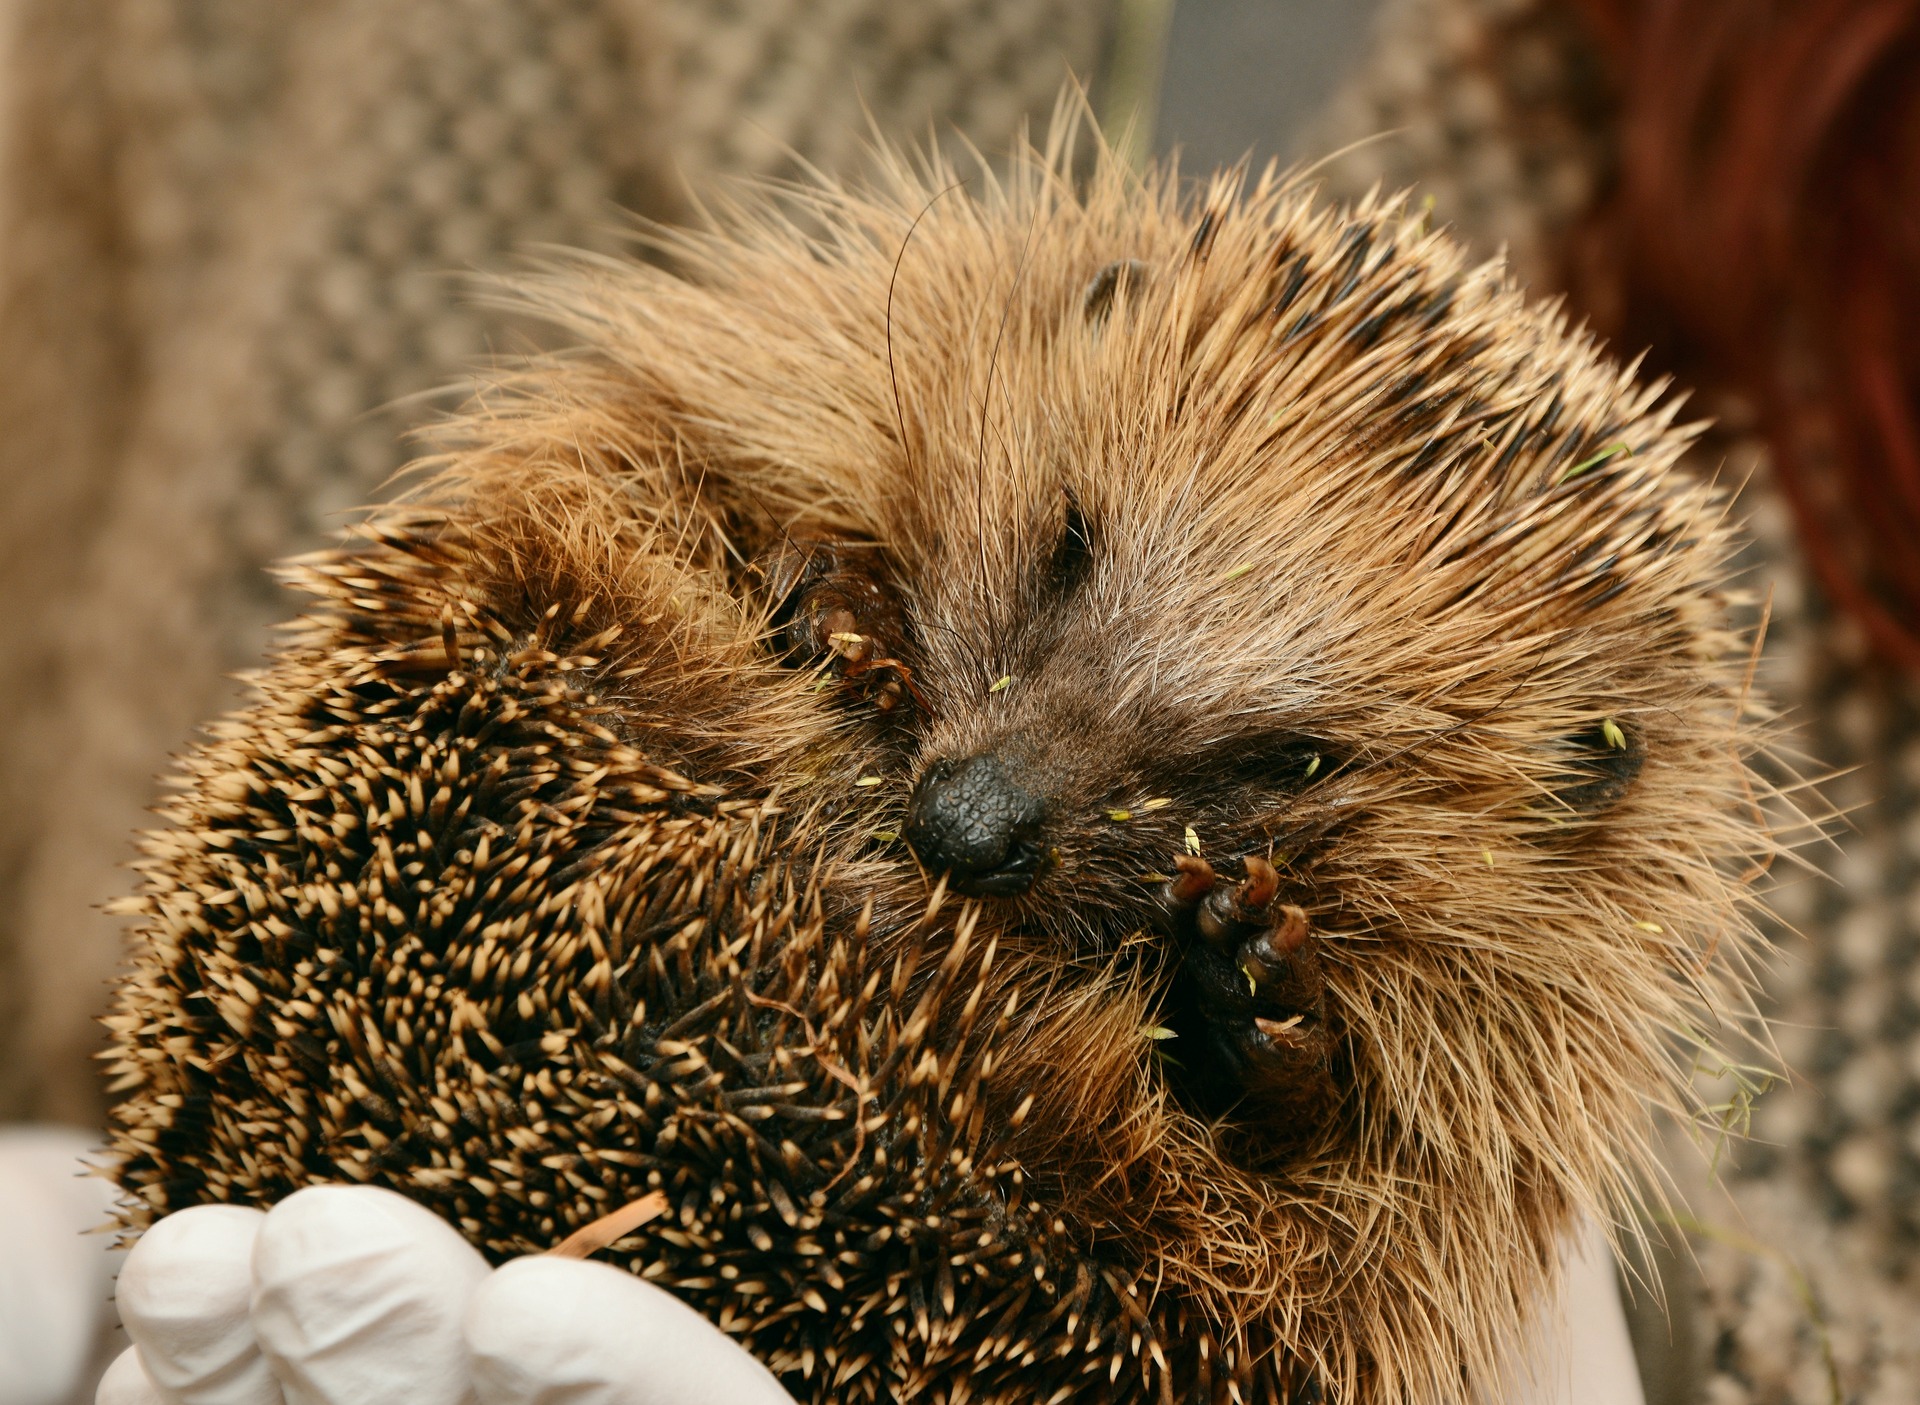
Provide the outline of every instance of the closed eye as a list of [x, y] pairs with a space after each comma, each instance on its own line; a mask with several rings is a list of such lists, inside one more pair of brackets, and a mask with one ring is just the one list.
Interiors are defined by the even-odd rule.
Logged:
[[1248, 785], [1267, 790], [1298, 790], [1324, 779], [1345, 762], [1343, 757], [1336, 757], [1330, 744], [1308, 737], [1290, 733], [1274, 735], [1256, 735], [1229, 743], [1230, 762], [1234, 776]]
[[1207, 752], [1164, 770], [1169, 783], [1240, 794], [1253, 793], [1298, 792], [1324, 780], [1346, 764], [1347, 757], [1327, 742], [1296, 733], [1253, 734], [1221, 742]]

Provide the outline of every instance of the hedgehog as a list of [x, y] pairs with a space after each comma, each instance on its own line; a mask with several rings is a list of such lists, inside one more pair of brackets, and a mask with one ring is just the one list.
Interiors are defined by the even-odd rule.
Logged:
[[551, 259], [500, 294], [559, 327], [573, 349], [500, 366], [435, 439], [406, 495], [285, 576], [313, 601], [235, 711], [178, 765], [162, 828], [145, 837], [130, 962], [110, 1015], [115, 1167], [130, 1230], [194, 1203], [269, 1204], [312, 1182], [381, 1183], [436, 1209], [494, 1261], [539, 1250], [643, 1196], [667, 1206], [605, 1256], [684, 1297], [768, 1364], [800, 1401], [1449, 1402], [1500, 1389], [1576, 1215], [1624, 1224], [1659, 1183], [1650, 1146], [1655, 1108], [1696, 1114], [1691, 1073], [1751, 1032], [1752, 882], [1773, 852], [1728, 495], [1676, 463], [1692, 437], [1677, 404], [1393, 197], [1329, 209], [1301, 177], [1240, 167], [1203, 181], [1076, 155], [1071, 134], [981, 176], [891, 154], [871, 182], [739, 196], [699, 231], [655, 231], [658, 260]]

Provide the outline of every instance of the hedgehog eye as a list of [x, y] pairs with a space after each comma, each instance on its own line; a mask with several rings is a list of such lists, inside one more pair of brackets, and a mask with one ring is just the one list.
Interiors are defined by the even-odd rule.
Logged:
[[1191, 788], [1230, 793], [1298, 792], [1334, 774], [1348, 759], [1328, 743], [1293, 732], [1243, 737], [1219, 744], [1186, 769], [1186, 775], [1167, 777], [1169, 783], [1187, 783]]
[[1645, 752], [1638, 733], [1611, 719], [1605, 719], [1564, 739], [1560, 749], [1561, 776], [1552, 789], [1552, 809], [1586, 817], [1594, 817], [1615, 805], [1626, 793], [1642, 769]]
[[1232, 743], [1230, 764], [1235, 778], [1263, 790], [1297, 790], [1328, 776], [1344, 762], [1327, 743], [1295, 734], [1282, 734], [1268, 737], [1255, 736]]
[[1092, 565], [1093, 547], [1092, 529], [1077, 497], [1071, 489], [1064, 489], [1065, 507], [1063, 528], [1048, 565], [1046, 582], [1056, 594], [1066, 594], [1078, 586], [1085, 578]]

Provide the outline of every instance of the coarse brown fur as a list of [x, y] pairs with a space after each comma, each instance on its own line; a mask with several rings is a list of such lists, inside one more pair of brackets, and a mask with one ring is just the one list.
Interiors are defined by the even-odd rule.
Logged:
[[[312, 1180], [390, 1183], [443, 1212], [495, 1256], [529, 1251], [656, 1185], [676, 1212], [612, 1256], [676, 1288], [812, 1399], [1453, 1401], [1497, 1381], [1574, 1213], [1621, 1214], [1646, 1182], [1650, 1102], [1687, 1106], [1691, 1061], [1746, 1020], [1747, 882], [1771, 843], [1757, 816], [1745, 646], [1728, 621], [1725, 499], [1673, 467], [1688, 435], [1589, 341], [1389, 200], [1335, 213], [1286, 180], [1225, 175], [1198, 189], [1105, 162], [1077, 189], [1062, 149], [1021, 158], [1001, 183], [899, 164], [878, 194], [815, 191], [722, 213], [719, 233], [667, 237], [678, 272], [578, 261], [526, 282], [520, 295], [576, 334], [584, 349], [500, 376], [459, 423], [416, 501], [293, 577], [321, 601], [236, 714], [186, 763], [170, 829], [150, 838], [135, 967], [114, 1014], [122, 1180], [150, 1216], [204, 1200], [269, 1202]], [[1313, 926], [1337, 1102], [1305, 1132], [1193, 1107], [1152, 1035], [1182, 952], [1155, 925], [1174, 858], [1193, 845], [1228, 874], [1265, 855]], [[944, 901], [895, 835], [930, 764], [996, 747], [1047, 800], [1048, 867], [1023, 897]], [[763, 560], [795, 538], [865, 554], [904, 614], [896, 704], [773, 649]]]

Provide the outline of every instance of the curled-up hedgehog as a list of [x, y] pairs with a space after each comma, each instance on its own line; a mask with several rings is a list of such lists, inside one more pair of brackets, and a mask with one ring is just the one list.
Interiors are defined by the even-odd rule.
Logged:
[[1198, 188], [1104, 160], [1081, 182], [1059, 147], [973, 182], [899, 161], [873, 193], [829, 189], [722, 213], [715, 232], [662, 235], [672, 268], [580, 260], [531, 276], [515, 294], [579, 345], [499, 374], [445, 434], [410, 500], [288, 574], [316, 602], [236, 712], [184, 761], [163, 829], [147, 838], [132, 967], [113, 1014], [118, 1166], [132, 1226], [198, 1202], [270, 1203], [313, 1181], [378, 1182], [435, 1208], [495, 1259], [537, 1250], [653, 1190], [671, 1207], [608, 1254], [681, 1295], [759, 1355], [802, 1400], [1451, 1403], [1494, 1388], [1575, 1214], [1624, 1215], [1648, 1183], [1650, 1106], [1686, 1107], [1692, 1062], [1747, 1018], [1748, 880], [1770, 848], [1746, 760], [1757, 734], [1725, 570], [1734, 542], [1722, 493], [1683, 471], [1670, 402], [1390, 199], [1333, 212], [1284, 177], [1225, 174]]

